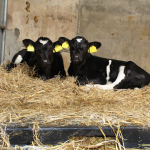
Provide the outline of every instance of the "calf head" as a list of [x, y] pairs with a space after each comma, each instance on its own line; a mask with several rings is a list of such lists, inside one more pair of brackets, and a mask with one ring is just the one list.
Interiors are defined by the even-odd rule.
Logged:
[[23, 40], [23, 44], [27, 47], [27, 51], [30, 52], [34, 53], [37, 61], [38, 62], [38, 66], [36, 67], [40, 67], [42, 69], [42, 73], [40, 70], [39, 73], [39, 74], [44, 81], [47, 77], [47, 79], [52, 77], [51, 67], [53, 60], [53, 53], [56, 52], [60, 51], [62, 49], [61, 45], [58, 41], [54, 43], [52, 43], [52, 42], [49, 38], [43, 37], [41, 37], [35, 42], [29, 39], [25, 39]]
[[[88, 52], [96, 52], [96, 48], [97, 50], [101, 45], [101, 43], [99, 42], [93, 42], [89, 43], [84, 37], [78, 36], [76, 37], [71, 40], [68, 39], [64, 37], [60, 37], [59, 40], [59, 41], [62, 45], [63, 49], [64, 48], [68, 48], [70, 45], [70, 52], [71, 62], [74, 64], [82, 64], [86, 59]], [[66, 41], [69, 45], [68, 47], [66, 45]], [[65, 47], [63, 45], [65, 42]], [[91, 51], [90, 49], [91, 47]]]
[[26, 46], [28, 51], [34, 52], [36, 56], [38, 62], [41, 66], [47, 64], [51, 64], [51, 63], [53, 59], [53, 53], [54, 45], [50, 39], [45, 37], [41, 37], [35, 42], [31, 41], [33, 40], [27, 39], [23, 40], [24, 45]]

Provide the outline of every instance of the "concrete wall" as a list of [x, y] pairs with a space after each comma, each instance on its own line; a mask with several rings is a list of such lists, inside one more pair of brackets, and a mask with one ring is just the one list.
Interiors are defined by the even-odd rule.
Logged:
[[17, 27], [20, 31], [20, 35], [18, 40], [21, 40], [25, 38], [30, 38], [36, 41], [38, 37], [43, 36], [49, 37], [53, 41], [57, 40], [59, 36], [66, 36], [70, 38], [74, 37], [76, 34], [77, 23], [78, 15], [78, 6], [79, 0], [73, 0], [75, 1], [69, 0], [19, 0], [9, 0], [8, 2], [7, 29], [12, 30]]
[[[8, 0], [7, 29], [14, 33], [14, 29], [16, 28], [21, 32], [17, 40], [20, 42], [26, 38], [30, 38], [35, 41], [39, 36], [47, 36], [53, 41], [57, 40], [60, 36], [64, 36], [68, 38], [72, 38], [77, 35], [83, 36], [89, 40], [89, 42], [94, 41], [100, 41], [102, 44], [102, 46], [95, 55], [112, 59], [127, 60], [125, 61], [131, 60], [133, 61], [150, 73], [150, 54], [149, 50], [150, 44], [150, 16], [149, 18], [150, 10], [150, 1], [148, 0], [85, 0], [22, 0]], [[67, 63], [69, 63], [69, 53], [66, 58], [68, 58]], [[12, 54], [12, 50], [9, 54]]]
[[80, 9], [80, 25], [78, 33], [86, 38], [90, 41], [96, 40], [102, 42], [102, 47], [95, 54], [99, 56], [113, 59], [126, 60], [124, 61], [132, 60], [140, 66], [145, 69], [150, 73], [150, 43], [150, 0], [112, 0], [114, 1], [108, 0], [81, 0]]

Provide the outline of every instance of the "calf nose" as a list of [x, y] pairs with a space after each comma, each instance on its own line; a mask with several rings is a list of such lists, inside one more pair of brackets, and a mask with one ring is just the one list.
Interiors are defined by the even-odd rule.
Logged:
[[47, 63], [49, 61], [47, 60], [43, 60], [44, 63]]
[[76, 55], [73, 57], [77, 58], [80, 56]]
[[45, 59], [41, 61], [43, 62], [41, 63], [46, 63], [50, 64], [50, 61], [46, 59]]
[[74, 55], [75, 60], [76, 59], [79, 58], [79, 55]]

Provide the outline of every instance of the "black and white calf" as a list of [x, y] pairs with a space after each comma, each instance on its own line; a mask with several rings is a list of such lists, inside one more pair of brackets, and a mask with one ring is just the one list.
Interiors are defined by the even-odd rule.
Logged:
[[9, 71], [13, 68], [15, 67], [20, 63], [26, 62], [28, 65], [28, 66], [33, 67], [37, 62], [37, 60], [34, 53], [32, 52], [27, 51], [27, 49], [22, 49], [24, 50], [21, 50], [13, 56], [11, 63], [7, 65], [6, 69], [8, 70], [6, 71]]
[[[25, 39], [24, 38], [23, 43], [27, 49], [19, 51], [14, 57], [13, 57], [11, 65], [12, 64], [16, 65], [25, 61], [26, 61], [29, 67], [32, 67], [37, 66], [34, 68], [37, 72], [36, 76], [40, 76], [43, 80], [49, 79], [54, 77], [55, 75], [66, 76], [66, 73], [64, 69], [63, 60], [61, 55], [60, 52], [56, 52], [55, 54], [55, 47], [61, 44], [58, 41], [54, 43], [48, 38], [44, 37], [41, 37], [35, 42], [30, 39]], [[11, 67], [9, 64], [10, 68], [8, 69], [11, 69]]]
[[[76, 83], [90, 87], [94, 86], [98, 87], [102, 89], [125, 89], [129, 88], [134, 89], [132, 88], [138, 87], [139, 88], [149, 84], [150, 82], [150, 74], [149, 74], [144, 70], [131, 61], [128, 61], [128, 62], [110, 59], [103, 58], [91, 55], [88, 51], [92, 48], [97, 49], [101, 46], [101, 42], [92, 42], [90, 43], [83, 37], [78, 36], [70, 40], [64, 37], [60, 37], [59, 40], [62, 44], [67, 41], [70, 47], [70, 51], [71, 61], [70, 66], [68, 70], [69, 75], [77, 77], [77, 79]], [[88, 84], [92, 82], [94, 83], [94, 85]]]

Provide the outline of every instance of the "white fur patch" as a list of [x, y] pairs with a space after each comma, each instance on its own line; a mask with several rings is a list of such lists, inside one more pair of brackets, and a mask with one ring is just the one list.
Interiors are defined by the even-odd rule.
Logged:
[[91, 87], [95, 86], [93, 87], [97, 87], [101, 89], [108, 90], [113, 90], [114, 87], [122, 81], [125, 77], [124, 70], [125, 70], [125, 66], [121, 66], [119, 69], [118, 77], [117, 78], [112, 84], [107, 85], [93, 84], [95, 85], [87, 84], [86, 85], [86, 86], [91, 88]]
[[105, 83], [108, 85], [112, 84], [112, 82], [108, 81], [110, 82]]
[[38, 41], [44, 45], [49, 41], [47, 40], [40, 40]]
[[106, 76], [107, 84], [110, 78], [109, 74], [110, 76], [110, 66], [112, 62], [112, 60], [109, 60], [109, 63], [107, 67], [106, 68], [107, 78]]
[[79, 42], [83, 41], [82, 40], [82, 38], [75, 39]]
[[15, 64], [17, 64], [15, 65], [19, 64], [22, 60], [23, 59], [21, 55], [18, 55], [14, 63]]

